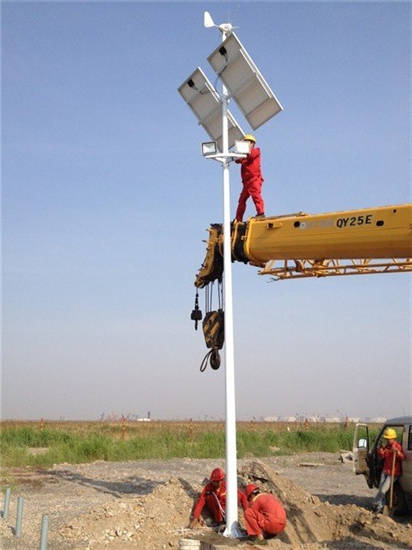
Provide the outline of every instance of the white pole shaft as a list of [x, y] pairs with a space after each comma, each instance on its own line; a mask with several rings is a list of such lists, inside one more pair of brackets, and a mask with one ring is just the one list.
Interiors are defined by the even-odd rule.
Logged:
[[[234, 538], [240, 535], [238, 523], [237, 480], [236, 420], [234, 357], [233, 314], [232, 289], [231, 237], [230, 194], [229, 161], [227, 157], [223, 163], [223, 191], [224, 213], [224, 303], [225, 353], [226, 389], [226, 422], [225, 426], [226, 466], [226, 523], [225, 536]], [[223, 84], [222, 91], [222, 153], [228, 156], [228, 94], [226, 88]], [[225, 32], [222, 40], [226, 38]]]

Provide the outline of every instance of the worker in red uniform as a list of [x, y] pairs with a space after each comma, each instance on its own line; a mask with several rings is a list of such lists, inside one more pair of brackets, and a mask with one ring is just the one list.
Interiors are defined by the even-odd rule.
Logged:
[[392, 475], [394, 484], [402, 473], [402, 462], [405, 458], [405, 455], [400, 444], [396, 441], [397, 435], [396, 430], [392, 428], [386, 428], [383, 437], [386, 441], [385, 445], [380, 447], [377, 451], [377, 455], [383, 459], [383, 465], [378, 492], [373, 502], [373, 509], [377, 512], [382, 512], [384, 507], [386, 494], [390, 488], [391, 484], [391, 479]]
[[246, 158], [237, 159], [235, 162], [241, 164], [241, 175], [243, 186], [239, 199], [236, 214], [236, 220], [241, 222], [246, 208], [246, 200], [251, 197], [256, 207], [257, 217], [264, 217], [264, 202], [261, 195], [261, 188], [264, 180], [261, 171], [261, 154], [260, 149], [255, 146], [256, 140], [252, 134], [246, 134], [243, 139], [249, 143], [249, 153]]
[[270, 493], [261, 493], [257, 485], [253, 484], [246, 485], [245, 492], [249, 505], [244, 514], [247, 532], [250, 538], [256, 538], [262, 540], [265, 538], [270, 538], [280, 533], [285, 529], [286, 523], [286, 513], [281, 503]]
[[[215, 522], [219, 524], [225, 522], [226, 490], [225, 473], [221, 468], [217, 468], [212, 471], [209, 482], [204, 488], [194, 507], [192, 517], [191, 515], [189, 527], [192, 528], [198, 523], [203, 524], [200, 515], [205, 505], [207, 506]], [[247, 508], [247, 502], [245, 494], [238, 489], [238, 499], [244, 510]]]

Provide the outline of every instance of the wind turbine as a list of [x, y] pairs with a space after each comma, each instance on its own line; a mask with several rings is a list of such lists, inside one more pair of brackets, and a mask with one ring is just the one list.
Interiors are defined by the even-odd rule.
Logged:
[[211, 15], [208, 11], [204, 11], [204, 27], [207, 28], [217, 27], [222, 33], [225, 33], [230, 34], [235, 27], [230, 23], [223, 23], [219, 25], [215, 24]]

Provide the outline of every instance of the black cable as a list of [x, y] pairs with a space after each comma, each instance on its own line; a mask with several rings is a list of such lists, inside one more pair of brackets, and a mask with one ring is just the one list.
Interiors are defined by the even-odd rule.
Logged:
[[219, 369], [221, 362], [219, 351], [217, 348], [211, 348], [207, 353], [203, 359], [201, 364], [200, 367], [200, 372], [204, 372], [207, 366], [208, 362], [209, 362], [212, 369], [215, 370]]
[[213, 349], [212, 349], [210, 350], [209, 350], [203, 359], [201, 364], [200, 367], [200, 372], [204, 372], [207, 366], [208, 361], [213, 351]]

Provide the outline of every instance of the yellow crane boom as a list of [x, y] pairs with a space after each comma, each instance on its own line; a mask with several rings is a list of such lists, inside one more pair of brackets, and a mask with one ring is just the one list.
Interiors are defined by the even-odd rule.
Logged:
[[[251, 264], [263, 268], [258, 274], [268, 274], [278, 279], [378, 273], [387, 273], [412, 271], [412, 203], [406, 204], [319, 214], [306, 214], [302, 212], [286, 215], [261, 218], [251, 218], [246, 222], [233, 222], [231, 234], [232, 260]], [[223, 229], [221, 224], [212, 224], [209, 229], [209, 235], [205, 259], [196, 277], [195, 286], [201, 288], [213, 281], [222, 278], [223, 270]]]

